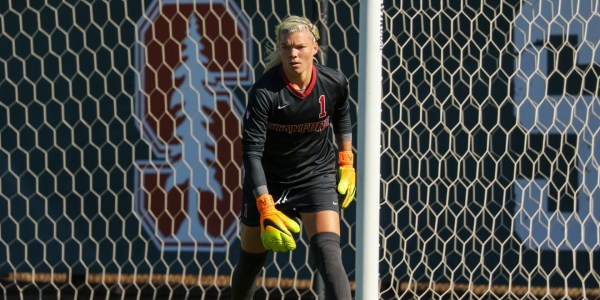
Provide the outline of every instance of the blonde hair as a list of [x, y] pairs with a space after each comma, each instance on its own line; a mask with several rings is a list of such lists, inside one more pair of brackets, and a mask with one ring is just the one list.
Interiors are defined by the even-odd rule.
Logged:
[[310, 20], [304, 17], [296, 16], [289, 16], [282, 21], [275, 29], [275, 43], [272, 49], [270, 49], [268, 54], [266, 58], [266, 63], [265, 72], [281, 63], [280, 52], [281, 36], [282, 32], [284, 34], [296, 32], [306, 31], [311, 33], [313, 43], [317, 43], [320, 38], [319, 32], [317, 26], [313, 25]]

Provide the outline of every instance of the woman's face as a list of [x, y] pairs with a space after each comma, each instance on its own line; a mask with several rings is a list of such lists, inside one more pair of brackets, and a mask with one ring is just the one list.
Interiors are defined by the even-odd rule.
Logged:
[[307, 31], [298, 31], [300, 32], [286, 33], [281, 34], [280, 55], [283, 67], [285, 72], [288, 77], [297, 77], [303, 74], [312, 73], [313, 59], [314, 56], [317, 52], [319, 44], [313, 43], [313, 38], [311, 33]]

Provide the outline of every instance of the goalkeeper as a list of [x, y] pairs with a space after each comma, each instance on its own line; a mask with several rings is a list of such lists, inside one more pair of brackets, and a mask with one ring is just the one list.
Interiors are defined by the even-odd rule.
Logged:
[[[232, 299], [251, 299], [256, 276], [264, 265], [269, 250], [283, 252], [294, 250], [300, 229], [296, 217], [301, 220], [310, 243], [311, 254], [323, 279], [327, 299], [351, 299], [351, 288], [341, 259], [339, 210], [346, 207], [352, 202], [355, 192], [355, 173], [353, 161], [351, 123], [349, 111], [349, 92], [347, 79], [341, 72], [315, 63], [314, 59], [318, 49], [319, 31], [309, 20], [303, 17], [290, 16], [275, 28], [276, 42], [275, 47], [268, 57], [265, 73], [255, 83], [251, 89], [244, 118], [243, 142], [244, 179], [241, 218], [241, 247], [239, 260], [232, 277]], [[337, 149], [334, 145], [332, 131], [334, 135]]]

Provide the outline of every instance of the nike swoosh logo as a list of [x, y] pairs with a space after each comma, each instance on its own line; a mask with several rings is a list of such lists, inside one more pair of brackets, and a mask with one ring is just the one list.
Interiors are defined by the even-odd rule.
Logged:
[[284, 105], [280, 106], [282, 105], [278, 105], [278, 109], [282, 109], [290, 105], [288, 104]]
[[271, 220], [267, 218], [263, 222], [263, 226], [265, 230], [269, 227], [271, 227], [279, 231], [280, 232], [289, 236], [287, 233], [287, 229], [286, 228], [282, 228], [275, 223]]

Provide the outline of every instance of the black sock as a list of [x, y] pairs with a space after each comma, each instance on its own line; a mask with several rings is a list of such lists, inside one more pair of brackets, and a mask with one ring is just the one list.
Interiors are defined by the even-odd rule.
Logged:
[[253, 253], [247, 252], [241, 249], [239, 259], [232, 276], [231, 299], [236, 300], [251, 299], [255, 291], [255, 284], [257, 275], [264, 265], [268, 252], [258, 253]]
[[332, 300], [336, 299], [345, 300], [351, 299], [351, 291], [349, 281], [342, 262], [340, 244], [340, 239], [337, 234], [330, 232], [322, 232], [314, 235], [310, 241], [310, 248], [318, 269], [323, 279], [326, 297], [327, 300]]

